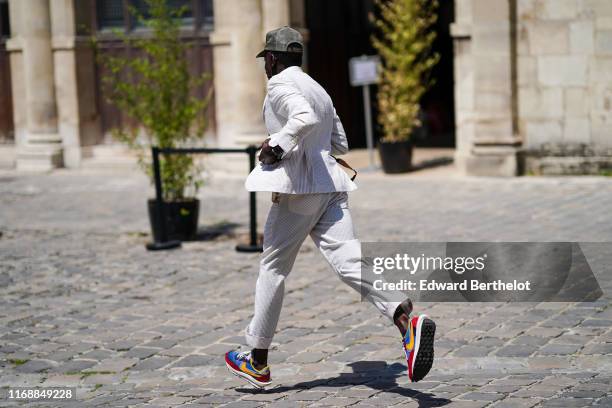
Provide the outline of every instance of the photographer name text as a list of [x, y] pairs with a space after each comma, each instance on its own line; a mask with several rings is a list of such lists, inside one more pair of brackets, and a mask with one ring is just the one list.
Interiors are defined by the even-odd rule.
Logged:
[[499, 280], [488, 282], [481, 282], [477, 280], [465, 280], [458, 282], [440, 282], [433, 280], [418, 280], [420, 281], [401, 280], [397, 282], [387, 282], [381, 279], [373, 281], [374, 289], [379, 290], [404, 291], [412, 291], [416, 290], [425, 291], [468, 291], [531, 291], [531, 281], [519, 281], [515, 280], [508, 282]]

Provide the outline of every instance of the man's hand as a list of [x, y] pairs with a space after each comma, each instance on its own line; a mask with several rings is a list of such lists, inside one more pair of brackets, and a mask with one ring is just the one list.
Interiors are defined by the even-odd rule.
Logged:
[[260, 148], [261, 150], [259, 156], [259, 160], [264, 164], [268, 165], [276, 163], [280, 161], [283, 153], [283, 149], [278, 146], [273, 147], [269, 146], [269, 142], [270, 138], [267, 138], [262, 144]]

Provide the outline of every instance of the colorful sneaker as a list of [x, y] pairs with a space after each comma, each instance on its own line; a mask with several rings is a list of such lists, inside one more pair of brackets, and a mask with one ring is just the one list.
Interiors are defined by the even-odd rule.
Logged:
[[408, 329], [403, 340], [403, 345], [408, 367], [409, 378], [413, 382], [419, 381], [425, 377], [432, 367], [434, 356], [434, 339], [436, 326], [434, 322], [425, 315], [421, 315], [410, 319]]
[[260, 370], [255, 369], [251, 356], [250, 351], [246, 352], [229, 351], [225, 355], [226, 366], [231, 373], [246, 380], [257, 388], [264, 388], [264, 387], [272, 384], [269, 365]]

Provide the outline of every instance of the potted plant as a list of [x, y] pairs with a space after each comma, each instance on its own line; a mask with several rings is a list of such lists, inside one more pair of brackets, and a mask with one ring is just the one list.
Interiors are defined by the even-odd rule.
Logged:
[[374, 48], [379, 52], [382, 62], [382, 69], [377, 97], [379, 110], [378, 121], [382, 129], [383, 135], [378, 145], [384, 173], [402, 173], [410, 170], [412, 154], [412, 139], [417, 129], [421, 126], [420, 113], [420, 102], [422, 95], [434, 84], [430, 74], [433, 67], [439, 60], [439, 55], [432, 52], [431, 47], [437, 33], [430, 29], [437, 19], [436, 11], [438, 6], [437, 0], [376, 0], [379, 16], [372, 20], [378, 32], [371, 38]]
[[[116, 35], [130, 51], [127, 57], [103, 54], [97, 46], [99, 60], [106, 71], [102, 79], [108, 101], [116, 106], [140, 126], [113, 130], [113, 136], [136, 151], [139, 165], [154, 183], [149, 147], [172, 148], [186, 146], [201, 138], [207, 125], [205, 111], [209, 104], [212, 89], [203, 97], [195, 97], [192, 92], [211, 78], [209, 72], [197, 77], [190, 75], [186, 53], [191, 45], [180, 38], [181, 17], [186, 8], [172, 9], [165, 0], [146, 0], [149, 17], [145, 17], [132, 7], [130, 11], [145, 28], [138, 37], [115, 31]], [[202, 184], [200, 167], [190, 155], [173, 155], [160, 155], [160, 167], [166, 218], [166, 229], [169, 239], [187, 240], [196, 236], [199, 208], [197, 193]], [[157, 216], [154, 199], [148, 199], [149, 217], [154, 238], [159, 240], [161, 219]]]

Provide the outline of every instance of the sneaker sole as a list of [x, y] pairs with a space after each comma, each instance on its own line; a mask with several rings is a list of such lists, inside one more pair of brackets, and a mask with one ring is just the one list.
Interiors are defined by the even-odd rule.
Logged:
[[417, 342], [416, 356], [413, 363], [412, 374], [412, 381], [417, 382], [424, 378], [428, 373], [433, 365], [434, 355], [434, 341], [436, 326], [432, 320], [426, 317], [424, 317], [419, 323], [416, 336]]
[[241, 371], [236, 370], [232, 367], [226, 362], [226, 366], [229, 372], [233, 374], [238, 377], [247, 381], [254, 386], [259, 389], [263, 389], [267, 386], [271, 384], [273, 382], [261, 382], [255, 379], [249, 375]]

